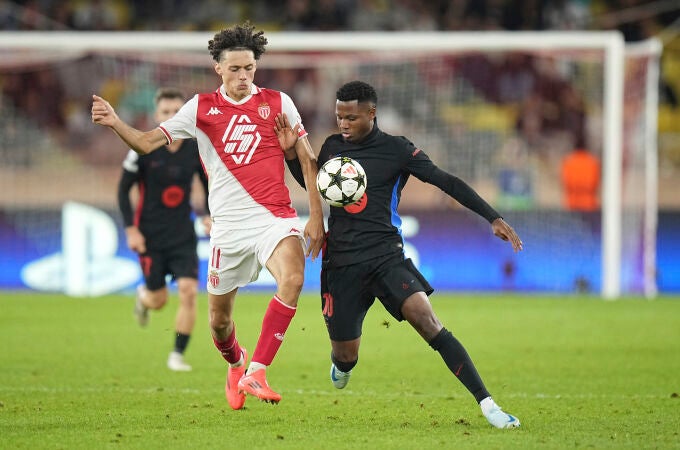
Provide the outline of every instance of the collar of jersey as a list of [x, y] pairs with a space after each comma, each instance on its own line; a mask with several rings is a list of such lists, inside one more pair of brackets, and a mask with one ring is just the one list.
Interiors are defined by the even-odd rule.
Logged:
[[253, 83], [251, 86], [251, 94], [247, 96], [240, 101], [235, 101], [228, 96], [225, 89], [223, 83], [218, 90], [222, 98], [226, 101], [232, 104], [237, 105], [243, 104], [250, 100], [252, 96], [260, 93], [261, 89]]

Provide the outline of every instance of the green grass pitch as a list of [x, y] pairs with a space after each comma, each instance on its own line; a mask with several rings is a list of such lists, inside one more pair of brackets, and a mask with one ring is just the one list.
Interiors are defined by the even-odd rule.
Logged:
[[[345, 391], [335, 390], [328, 378], [330, 349], [316, 294], [304, 294], [280, 352], [268, 372], [269, 383], [284, 396], [279, 405], [269, 405], [248, 397], [244, 410], [231, 411], [224, 397], [225, 364], [211, 342], [208, 329], [206, 293], [200, 295], [198, 323], [185, 358], [195, 367], [191, 373], [172, 373], [164, 365], [173, 340], [173, 325], [177, 302], [174, 296], [163, 311], [152, 314], [148, 328], [139, 328], [132, 318], [132, 297], [114, 296], [92, 299], [72, 299], [57, 295], [7, 292], [0, 294], [0, 448], [92, 449], [96, 448], [181, 449], [251, 448], [278, 449], [443, 449], [680, 448], [680, 298], [663, 298], [653, 301], [629, 299], [612, 302], [582, 297], [499, 295], [433, 295], [432, 302], [441, 321], [464, 343], [498, 404], [521, 419], [521, 429], [496, 431], [487, 424], [473, 399], [447, 370], [441, 358], [405, 323], [396, 323], [377, 302], [366, 317], [360, 360]], [[239, 341], [252, 352], [268, 295], [246, 291], [238, 297], [235, 312]]]

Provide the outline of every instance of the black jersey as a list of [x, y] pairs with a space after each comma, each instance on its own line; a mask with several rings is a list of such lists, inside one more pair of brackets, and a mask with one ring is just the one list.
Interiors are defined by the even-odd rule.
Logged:
[[366, 171], [367, 185], [364, 197], [356, 204], [345, 207], [331, 207], [328, 223], [328, 234], [324, 264], [328, 267], [338, 267], [389, 255], [403, 253], [403, 240], [401, 234], [401, 220], [398, 209], [402, 190], [410, 175], [438, 187], [465, 206], [476, 212], [491, 222], [501, 216], [469, 186], [458, 178], [438, 168], [421, 149], [402, 136], [393, 136], [383, 132], [374, 124], [373, 130], [359, 143], [347, 143], [340, 134], [330, 135], [323, 144], [318, 159], [319, 166], [335, 156], [348, 156], [358, 161]]
[[[207, 204], [207, 179], [200, 160], [196, 140], [186, 139], [175, 153], [171, 152], [164, 146], [146, 155], [139, 155], [131, 150], [123, 164], [123, 172], [119, 183], [118, 194], [119, 206], [125, 226], [137, 225], [145, 239], [148, 250], [158, 250], [170, 248], [196, 239], [191, 212], [191, 191], [194, 174], [200, 175], [206, 194], [206, 213], [208, 213]], [[129, 193], [134, 184], [139, 185], [139, 201], [133, 216]]]

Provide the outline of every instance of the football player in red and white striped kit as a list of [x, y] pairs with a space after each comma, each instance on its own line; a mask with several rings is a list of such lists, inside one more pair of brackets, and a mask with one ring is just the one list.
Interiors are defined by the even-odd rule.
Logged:
[[[294, 103], [285, 93], [256, 86], [253, 82], [258, 60], [264, 52], [267, 41], [262, 31], [254, 32], [254, 27], [248, 22], [216, 33], [208, 46], [217, 73], [223, 84], [214, 92], [194, 95], [176, 115], [153, 130], [142, 132], [123, 122], [105, 99], [93, 94], [92, 122], [111, 128], [129, 147], [143, 155], [176, 139], [196, 138], [200, 157], [209, 179], [209, 206], [213, 222], [210, 239], [212, 251], [208, 269], [209, 321], [215, 345], [229, 364], [225, 389], [228, 402], [233, 409], [243, 408], [246, 393], [276, 404], [282, 397], [268, 386], [264, 371], [273, 361], [295, 312], [304, 279], [305, 256], [318, 257], [324, 238], [323, 213], [315, 181], [317, 171], [316, 158]], [[237, 341], [232, 313], [237, 290], [255, 280], [265, 266], [276, 280], [277, 289], [265, 313], [259, 338], [246, 372], [247, 352]], [[303, 226], [291, 204], [290, 194], [284, 182], [284, 158], [301, 160], [309, 201], [309, 221]]]

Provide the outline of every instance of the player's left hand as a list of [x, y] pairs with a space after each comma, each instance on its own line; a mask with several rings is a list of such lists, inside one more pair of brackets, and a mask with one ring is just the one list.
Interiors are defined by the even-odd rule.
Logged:
[[492, 230], [494, 234], [501, 239], [505, 241], [509, 241], [512, 245], [514, 251], [517, 252], [523, 250], [523, 244], [521, 240], [513, 228], [506, 222], [501, 218], [497, 218], [492, 224]]
[[[278, 113], [275, 117], [275, 131], [281, 147], [286, 154], [287, 159], [293, 159], [295, 154], [294, 149], [299, 137], [298, 135], [300, 124], [298, 123], [295, 127], [291, 127], [290, 123], [285, 113]], [[290, 154], [291, 158], [287, 158]]]
[[325, 238], [325, 229], [323, 219], [323, 214], [319, 214], [317, 215], [310, 215], [304, 230], [304, 237], [307, 243], [306, 250], [306, 257], [312, 256], [311, 257], [314, 261], [319, 254], [323, 246]]

